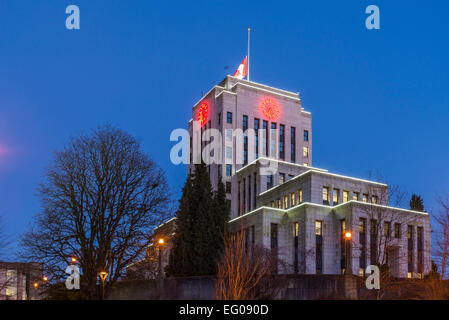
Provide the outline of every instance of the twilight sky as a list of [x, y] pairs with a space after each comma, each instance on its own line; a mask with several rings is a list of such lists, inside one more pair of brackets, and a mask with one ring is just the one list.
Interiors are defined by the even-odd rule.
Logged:
[[[166, 170], [170, 184], [178, 197], [185, 178], [186, 167], [172, 165], [169, 159], [171, 130], [186, 128], [193, 104], [214, 85], [236, 69], [246, 53], [247, 27], [252, 26], [251, 80], [294, 92], [300, 91], [303, 105], [313, 116], [313, 165], [341, 174], [366, 178], [369, 171], [381, 171], [390, 182], [406, 186], [408, 191], [423, 195], [427, 210], [435, 206], [435, 193], [449, 193], [449, 51], [447, 14], [449, 7], [448, 1], [343, 1], [267, 1], [120, 1], [0, 0], [0, 213], [13, 240], [23, 231], [39, 208], [35, 190], [54, 151], [60, 149], [70, 136], [86, 132], [100, 124], [111, 123], [129, 132], [141, 140], [145, 150]], [[70, 31], [65, 28], [65, 7], [72, 4], [79, 5], [81, 13], [81, 30]], [[371, 4], [379, 5], [381, 16], [381, 30], [367, 30], [365, 8]]]

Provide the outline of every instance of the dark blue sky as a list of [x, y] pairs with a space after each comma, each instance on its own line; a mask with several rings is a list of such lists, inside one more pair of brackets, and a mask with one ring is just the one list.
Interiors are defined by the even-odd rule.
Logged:
[[[435, 205], [434, 197], [436, 192], [449, 192], [448, 148], [449, 128], [449, 51], [447, 14], [449, 7], [447, 1], [250, 1], [46, 1], [0, 0], [0, 213], [5, 216], [8, 231], [14, 237], [24, 230], [40, 207], [34, 193], [54, 150], [60, 149], [70, 136], [109, 122], [122, 128], [141, 139], [144, 148], [166, 171], [170, 184], [178, 195], [185, 178], [186, 167], [172, 165], [169, 160], [170, 132], [176, 128], [186, 128], [192, 105], [215, 84], [234, 71], [246, 53], [247, 27], [252, 26], [251, 76], [253, 81], [292, 91], [300, 91], [304, 107], [313, 114], [313, 164], [342, 174], [365, 178], [369, 170], [380, 170], [390, 182], [407, 186], [408, 190], [423, 195], [428, 210]], [[71, 4], [79, 5], [81, 12], [81, 31], [70, 31], [65, 28], [65, 7]], [[370, 31], [365, 28], [365, 7], [371, 4], [379, 5], [381, 15], [381, 31]]]

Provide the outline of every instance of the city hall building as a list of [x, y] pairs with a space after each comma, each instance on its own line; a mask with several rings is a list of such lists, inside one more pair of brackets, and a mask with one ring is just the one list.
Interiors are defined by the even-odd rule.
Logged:
[[[230, 228], [234, 232], [244, 232], [247, 243], [263, 245], [280, 259], [278, 273], [319, 274], [335, 274], [350, 273], [362, 275], [370, 264], [388, 264], [392, 275], [398, 277], [421, 277], [431, 271], [431, 232], [429, 215], [424, 212], [413, 211], [389, 206], [389, 191], [387, 185], [380, 183], [329, 172], [323, 169], [313, 167], [312, 128], [312, 114], [303, 108], [299, 94], [228, 76], [220, 84], [213, 87], [192, 109], [193, 117], [189, 123], [190, 143], [190, 158], [189, 173], [194, 169], [195, 146], [199, 146], [203, 151], [208, 142], [200, 138], [210, 129], [217, 129], [222, 135], [221, 148], [215, 156], [220, 158], [221, 162], [207, 165], [213, 187], [223, 180], [231, 208]], [[243, 134], [239, 137], [240, 129]]]

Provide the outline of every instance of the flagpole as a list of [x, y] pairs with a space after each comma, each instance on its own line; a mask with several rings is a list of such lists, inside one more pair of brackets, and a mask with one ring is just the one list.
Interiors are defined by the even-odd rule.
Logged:
[[247, 66], [248, 70], [247, 71], [247, 80], [250, 81], [250, 30], [252, 29], [248, 28], [248, 49]]

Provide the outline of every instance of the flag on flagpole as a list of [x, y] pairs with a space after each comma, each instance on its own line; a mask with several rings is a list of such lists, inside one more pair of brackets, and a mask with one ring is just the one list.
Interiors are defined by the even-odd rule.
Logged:
[[247, 75], [248, 68], [247, 67], [247, 58], [246, 56], [238, 68], [233, 76], [239, 79], [242, 79], [246, 77]]

